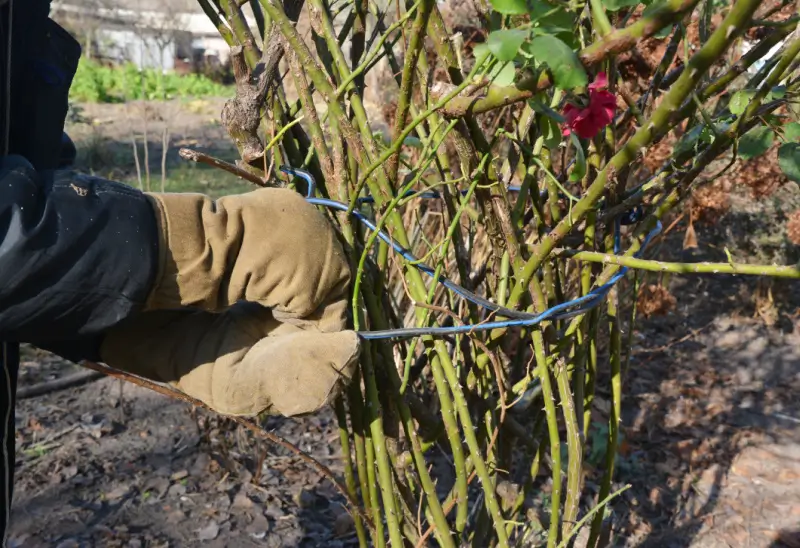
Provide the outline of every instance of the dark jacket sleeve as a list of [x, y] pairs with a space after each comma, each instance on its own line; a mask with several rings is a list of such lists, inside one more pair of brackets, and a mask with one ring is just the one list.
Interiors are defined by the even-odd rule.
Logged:
[[80, 358], [102, 332], [127, 317], [141, 310], [153, 284], [158, 266], [158, 243], [155, 213], [142, 192], [123, 184], [66, 171], [50, 172], [37, 174], [26, 160], [13, 156], [5, 159], [0, 170], [0, 340], [32, 343], [44, 348], [58, 350], [69, 359]]

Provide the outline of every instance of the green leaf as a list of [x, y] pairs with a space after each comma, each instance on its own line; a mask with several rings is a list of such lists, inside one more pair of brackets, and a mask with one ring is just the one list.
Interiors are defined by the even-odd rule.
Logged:
[[783, 137], [785, 142], [796, 142], [800, 141], [800, 123], [792, 122], [783, 127]]
[[579, 37], [574, 31], [577, 17], [576, 13], [568, 11], [561, 6], [552, 4], [543, 0], [531, 0], [530, 19], [533, 25], [532, 32], [537, 35], [552, 35], [557, 37], [569, 45], [572, 49], [576, 50], [580, 48]]
[[767, 100], [779, 99], [784, 98], [786, 91], [786, 86], [780, 85], [782, 86], [774, 86], [771, 90], [767, 95]]
[[745, 110], [747, 106], [755, 94], [755, 90], [740, 90], [735, 93], [731, 99], [729, 106], [730, 112], [736, 115], [741, 115]]
[[499, 60], [503, 62], [511, 61], [516, 57], [520, 47], [528, 36], [527, 32], [520, 30], [498, 30], [491, 33], [488, 38], [488, 47], [492, 54]]
[[519, 15], [528, 13], [528, 2], [525, 0], [491, 0], [491, 4], [494, 10], [500, 13], [508, 15]]
[[508, 62], [503, 64], [500, 64], [493, 69], [490, 74], [490, 78], [492, 79], [492, 83], [498, 86], [504, 87], [513, 84], [516, 76], [516, 69], [513, 62]]
[[[516, 74], [516, 69], [513, 62], [501, 63], [496, 64], [490, 72], [489, 76], [493, 83], [499, 86], [507, 86], [513, 84]], [[476, 60], [476, 64], [480, 64], [488, 56], [492, 55], [487, 44], [478, 44], [474, 47], [473, 52]]]
[[639, 5], [640, 1], [638, 0], [602, 0], [603, 5], [610, 11], [617, 11], [623, 8], [628, 7]]
[[424, 148], [421, 140], [416, 137], [408, 136], [403, 140], [403, 145], [408, 146], [415, 148], [420, 149]]
[[673, 30], [671, 26], [668, 26], [653, 34], [655, 35], [652, 35], [656, 38], [662, 39], [667, 38], [671, 34]]
[[778, 153], [778, 162], [781, 169], [786, 176], [791, 180], [800, 184], [800, 143], [786, 143], [779, 148]]
[[531, 0], [530, 16], [531, 22], [541, 26], [555, 27], [565, 29], [571, 29], [575, 23], [575, 15], [566, 11], [563, 7], [552, 4], [543, 0]]
[[575, 159], [575, 163], [573, 169], [570, 174], [569, 179], [571, 181], [581, 181], [585, 175], [587, 169], [585, 155], [581, 144], [576, 135], [573, 132], [570, 136], [576, 152]]
[[699, 140], [704, 137], [705, 132], [707, 135], [708, 129], [706, 125], [698, 125], [687, 131], [674, 148], [674, 152], [677, 154], [682, 154], [694, 149]]
[[491, 54], [487, 44], [483, 43], [479, 43], [474, 46], [473, 51], [473, 56], [474, 54], [476, 64], [481, 62], [487, 56]]
[[752, 129], [740, 138], [738, 148], [738, 152], [739, 156], [746, 160], [759, 156], [765, 153], [774, 142], [774, 132], [768, 127], [764, 126], [760, 126]]
[[539, 119], [539, 131], [543, 138], [545, 146], [551, 150], [555, 150], [561, 142], [562, 136], [561, 131], [557, 123], [552, 119], [542, 115]]
[[699, 137], [699, 141], [708, 144], [712, 144], [716, 137], [714, 132], [710, 126], [703, 126], [702, 130]]
[[558, 124], [562, 124], [565, 122], [565, 118], [559, 113], [547, 105], [535, 99], [528, 100], [528, 102], [532, 109], [536, 112], [544, 115], [550, 118]]
[[553, 36], [538, 36], [532, 40], [530, 49], [537, 61], [546, 63], [552, 71], [555, 85], [563, 89], [571, 89], [588, 85], [588, 77], [575, 52], [561, 40]]

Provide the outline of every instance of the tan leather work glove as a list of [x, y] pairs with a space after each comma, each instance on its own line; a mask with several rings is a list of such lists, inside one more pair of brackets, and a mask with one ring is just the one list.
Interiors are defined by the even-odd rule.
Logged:
[[218, 313], [239, 300], [256, 302], [272, 309], [276, 317], [283, 320], [302, 320], [315, 316], [314, 323], [324, 331], [338, 331], [345, 327], [336, 319], [343, 318], [347, 307], [345, 297], [350, 278], [348, 263], [331, 225], [319, 211], [295, 191], [278, 188], [264, 188], [246, 194], [223, 197], [215, 201], [201, 194], [147, 193], [157, 213], [162, 252], [160, 271], [146, 309], [155, 310], [195, 307]]
[[350, 381], [358, 359], [359, 339], [354, 331], [344, 331], [324, 333], [312, 327], [303, 328], [276, 320], [270, 311], [253, 303], [241, 302], [220, 314], [188, 310], [147, 312], [127, 319], [106, 334], [101, 350], [103, 361], [112, 367], [160, 382], [168, 383], [225, 415], [254, 416], [263, 412], [291, 416], [316, 412], [331, 401]]
[[346, 331], [347, 294], [350, 275], [347, 260], [329, 221], [294, 190], [270, 188], [214, 200], [201, 194], [147, 194], [156, 212], [160, 237], [159, 271], [144, 312], [108, 331], [100, 354], [109, 366], [172, 384], [223, 414], [252, 416], [264, 411], [288, 416], [314, 412], [327, 403], [351, 377], [359, 352], [359, 339], [354, 331]]

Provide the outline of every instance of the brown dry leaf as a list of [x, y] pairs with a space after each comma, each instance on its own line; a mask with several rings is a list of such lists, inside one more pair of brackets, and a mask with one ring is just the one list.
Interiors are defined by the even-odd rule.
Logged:
[[215, 521], [211, 521], [206, 527], [201, 529], [197, 531], [198, 539], [202, 541], [207, 541], [216, 539], [219, 534], [220, 529], [219, 525]]
[[652, 506], [657, 506], [661, 505], [664, 499], [663, 490], [659, 487], [653, 487], [648, 495], [648, 499]]
[[786, 225], [787, 237], [790, 241], [796, 245], [800, 245], [800, 209], [790, 214], [787, 221]]
[[753, 198], [757, 199], [770, 196], [779, 188], [788, 182], [788, 178], [783, 173], [779, 165], [777, 156], [780, 142], [776, 142], [765, 154], [746, 161], [738, 159], [733, 167], [719, 178], [720, 184], [743, 185], [749, 188]]
[[730, 209], [730, 191], [727, 185], [720, 181], [716, 181], [712, 184], [702, 187], [693, 193], [691, 203], [691, 216], [694, 221], [699, 221], [709, 224], [716, 223]]
[[[773, 21], [784, 21], [796, 14], [796, 3], [792, 2], [788, 2], [778, 11], [769, 17], [768, 20]], [[772, 31], [771, 27], [758, 25], [760, 26], [754, 26], [745, 32], [745, 36], [750, 40], [761, 40]], [[778, 0], [762, 0], [762, 1], [754, 17], [756, 19], [764, 19], [763, 15], [785, 2]]]
[[667, 288], [659, 284], [650, 284], [641, 288], [637, 303], [637, 307], [639, 312], [648, 318], [655, 315], [664, 315], [675, 308], [676, 300]]
[[660, 462], [655, 464], [655, 469], [659, 472], [670, 476], [674, 478], [677, 478], [683, 475], [683, 472], [680, 467], [677, 459], [669, 454], [664, 462]]
[[646, 150], [643, 162], [645, 166], [651, 174], [655, 174], [664, 163], [672, 156], [677, 138], [674, 133], [670, 133], [656, 144]]
[[685, 234], [683, 244], [683, 250], [692, 249], [698, 249], [698, 243], [696, 233], [692, 223], [690, 223], [687, 228]]

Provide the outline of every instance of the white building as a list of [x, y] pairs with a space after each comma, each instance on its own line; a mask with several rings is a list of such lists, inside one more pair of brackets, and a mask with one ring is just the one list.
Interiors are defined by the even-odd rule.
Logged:
[[[223, 65], [229, 57], [229, 48], [214, 25], [202, 11], [196, 0], [66, 0], [52, 2], [51, 17], [77, 35], [83, 37], [85, 55], [90, 54], [115, 62], [132, 62], [139, 67], [173, 70], [181, 63], [190, 63], [204, 57], [213, 59]], [[246, 14], [252, 23], [251, 14]]]

